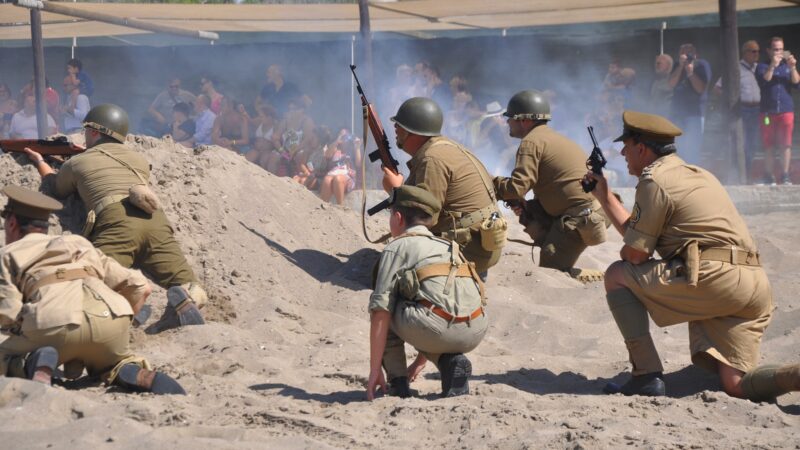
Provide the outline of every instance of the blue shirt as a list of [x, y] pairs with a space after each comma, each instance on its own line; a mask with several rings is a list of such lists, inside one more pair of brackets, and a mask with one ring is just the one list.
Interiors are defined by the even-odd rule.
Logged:
[[80, 87], [81, 93], [85, 94], [87, 97], [91, 97], [94, 92], [93, 82], [90, 76], [84, 72], [78, 72], [76, 76], [80, 83]]
[[703, 117], [705, 110], [705, 106], [707, 99], [708, 85], [712, 76], [710, 64], [705, 60], [697, 58], [694, 62], [694, 74], [706, 83], [706, 89], [701, 93], [697, 94], [683, 69], [678, 82], [674, 88], [671, 103], [671, 115], [673, 118], [684, 117]]
[[761, 112], [766, 113], [776, 114], [794, 111], [793, 102], [790, 89], [797, 86], [791, 82], [791, 70], [785, 60], [783, 61], [774, 69], [772, 78], [768, 83], [764, 78], [764, 74], [768, 71], [769, 65], [765, 63], [759, 63], [756, 72], [756, 77], [761, 89], [761, 101], [760, 106]]
[[196, 145], [211, 145], [211, 135], [216, 115], [211, 110], [207, 109], [196, 117], [195, 122], [195, 128], [194, 137]]

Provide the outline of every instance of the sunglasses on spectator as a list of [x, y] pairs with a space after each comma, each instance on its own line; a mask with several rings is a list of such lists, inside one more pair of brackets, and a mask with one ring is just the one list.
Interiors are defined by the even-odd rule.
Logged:
[[12, 211], [6, 208], [5, 208], [0, 211], [0, 218], [5, 219], [6, 219], [11, 215]]

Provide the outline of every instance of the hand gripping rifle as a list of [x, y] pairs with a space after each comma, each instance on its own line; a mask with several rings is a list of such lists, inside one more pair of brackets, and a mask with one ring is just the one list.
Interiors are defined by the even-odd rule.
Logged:
[[355, 72], [356, 66], [350, 65], [356, 84], [357, 90], [360, 96], [365, 117], [375, 142], [378, 148], [368, 155], [371, 162], [374, 162], [380, 159], [382, 165], [396, 174], [399, 173], [398, 168], [398, 161], [394, 159], [391, 153], [388, 139], [381, 122], [372, 104], [367, 101], [365, 94]]
[[[586, 164], [587, 168], [597, 175], [602, 175], [602, 169], [606, 166], [607, 161], [599, 147], [593, 131], [593, 127], [591, 125], [587, 128], [593, 144], [593, 148], [589, 158], [587, 159]], [[581, 181], [584, 192], [592, 192], [596, 186], [597, 182], [596, 180], [591, 180], [587, 182]]]
[[30, 148], [44, 156], [71, 156], [85, 151], [85, 148], [81, 147], [70, 142], [66, 136], [60, 136], [51, 140], [37, 139], [18, 139], [0, 140], [0, 149], [6, 153], [23, 153], [25, 147]]

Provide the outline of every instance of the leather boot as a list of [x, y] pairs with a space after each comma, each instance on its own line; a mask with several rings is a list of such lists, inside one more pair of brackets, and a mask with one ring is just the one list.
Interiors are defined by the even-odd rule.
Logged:
[[469, 389], [468, 380], [471, 375], [472, 367], [471, 363], [465, 355], [460, 353], [456, 354], [442, 354], [438, 362], [438, 366], [441, 374], [442, 397], [451, 397], [469, 394]]

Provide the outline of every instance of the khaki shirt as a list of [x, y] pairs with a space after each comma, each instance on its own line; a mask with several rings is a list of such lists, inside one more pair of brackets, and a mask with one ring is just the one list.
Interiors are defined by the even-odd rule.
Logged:
[[571, 208], [592, 203], [594, 198], [588, 193], [583, 192], [580, 181], [587, 171], [586, 165], [587, 155], [576, 143], [553, 130], [546, 125], [538, 125], [522, 139], [517, 152], [515, 167], [510, 177], [494, 177], [494, 187], [500, 200], [523, 200], [528, 191], [532, 190], [546, 212], [553, 217], [559, 217]]
[[[9, 327], [21, 320], [22, 330], [43, 329], [71, 324], [81, 325], [83, 317], [83, 300], [86, 290], [99, 299], [103, 300], [115, 316], [133, 315], [131, 306], [140, 300], [147, 289], [148, 281], [140, 271], [127, 269], [95, 248], [88, 240], [76, 235], [51, 236], [40, 233], [30, 233], [19, 240], [0, 249], [0, 326]], [[24, 294], [26, 283], [29, 287], [34, 280], [54, 273], [59, 269], [79, 269], [90, 266], [99, 276], [50, 284], [42, 286], [28, 296]]]
[[660, 158], [644, 169], [636, 188], [635, 203], [624, 238], [626, 244], [638, 250], [651, 254], [656, 250], [663, 259], [671, 258], [690, 240], [697, 241], [701, 250], [706, 248], [735, 246], [744, 251], [756, 251], [756, 247], [745, 224], [725, 190], [714, 176], [702, 168], [688, 164], [674, 153]]
[[55, 195], [62, 198], [67, 196], [77, 191], [88, 210], [94, 209], [98, 202], [105, 197], [113, 195], [127, 195], [129, 189], [132, 185], [141, 183], [138, 177], [131, 170], [112, 158], [100, 152], [101, 149], [113, 155], [133, 167], [147, 182], [150, 174], [150, 167], [148, 161], [140, 154], [121, 143], [104, 143], [93, 147], [69, 159], [55, 176]]
[[[442, 136], [437, 136], [429, 139], [416, 153], [407, 164], [410, 170], [409, 176], [405, 181], [406, 185], [426, 184], [429, 190], [443, 205], [439, 220], [432, 230], [437, 233], [449, 230], [451, 225], [446, 211], [468, 213], [476, 211], [493, 204], [489, 191], [491, 187], [491, 178], [483, 165], [473, 156], [474, 164], [464, 152], [469, 152], [459, 144]], [[481, 177], [488, 183], [488, 189]]]
[[[368, 308], [370, 312], [376, 309], [394, 312], [397, 300], [415, 300], [401, 298], [396, 287], [398, 278], [405, 270], [416, 269], [432, 264], [445, 262], [449, 263], [451, 258], [450, 243], [433, 235], [425, 226], [417, 225], [406, 230], [406, 234], [413, 234], [413, 236], [399, 237], [388, 244], [383, 251], [379, 263], [375, 287], [370, 299]], [[418, 297], [424, 298], [455, 316], [469, 315], [481, 305], [479, 288], [473, 279], [464, 277], [455, 277], [454, 288], [447, 296], [443, 294], [446, 279], [445, 275], [430, 278], [421, 283]], [[463, 262], [457, 255], [457, 262]]]

